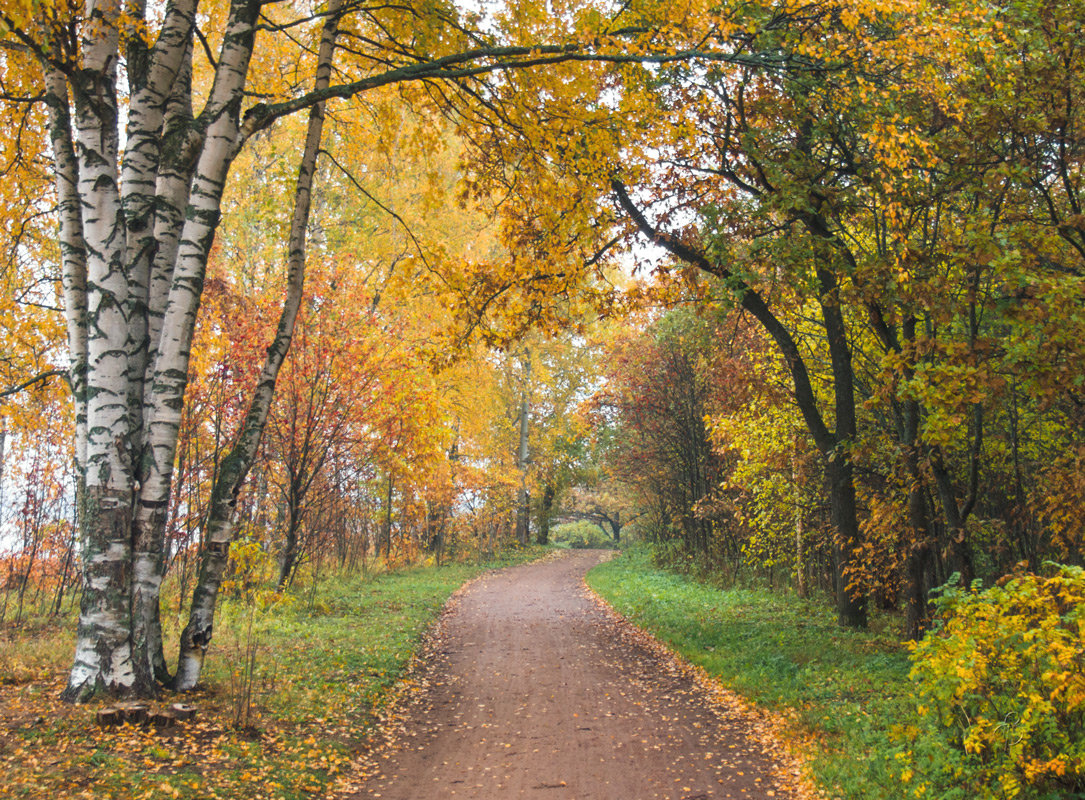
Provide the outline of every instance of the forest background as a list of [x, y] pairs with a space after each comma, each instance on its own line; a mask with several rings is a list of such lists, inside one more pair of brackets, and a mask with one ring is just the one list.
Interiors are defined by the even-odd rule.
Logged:
[[[250, 593], [245, 564], [263, 560], [274, 573], [259, 597], [264, 606], [321, 575], [494, 553], [505, 540], [546, 542], [553, 521], [596, 520], [614, 541], [635, 531], [666, 563], [715, 578], [832, 596], [840, 624], [861, 629], [874, 609], [899, 610], [901, 637], [918, 640], [935, 622], [937, 596], [972, 649], [954, 654], [950, 623], [918, 648], [917, 679], [933, 699], [930, 724], [945, 729], [966, 762], [1017, 764], [1010, 784], [1079, 789], [1085, 768], [1082, 595], [1084, 258], [1081, 3], [515, 3], [466, 10], [447, 4], [61, 3], [25, 0], [1, 16], [4, 291], [0, 300], [0, 517], [6, 626], [82, 606], [68, 699], [196, 686], [222, 593]], [[979, 693], [1000, 698], [987, 729], [970, 703]]]

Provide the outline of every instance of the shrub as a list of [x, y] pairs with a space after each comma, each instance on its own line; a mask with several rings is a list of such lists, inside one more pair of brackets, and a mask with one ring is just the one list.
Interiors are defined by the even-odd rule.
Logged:
[[580, 549], [595, 548], [609, 548], [614, 546], [613, 542], [598, 525], [587, 521], [580, 521], [556, 526], [551, 532], [550, 537], [552, 543], [558, 546]]
[[913, 648], [911, 676], [915, 686], [917, 724], [902, 727], [900, 734], [913, 741], [898, 755], [903, 767], [901, 777], [915, 797], [962, 798], [1054, 798], [1085, 797], [1085, 571], [1077, 567], [1058, 567], [1051, 577], [1027, 575], [975, 594], [952, 588], [938, 601], [944, 625]]

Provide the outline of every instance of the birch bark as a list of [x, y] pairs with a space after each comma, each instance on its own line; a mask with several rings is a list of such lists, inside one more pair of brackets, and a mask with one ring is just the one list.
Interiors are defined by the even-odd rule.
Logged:
[[[177, 1], [167, 16], [153, 52], [145, 57], [129, 59], [129, 73], [133, 86], [129, 106], [127, 143], [122, 171], [123, 203], [127, 233], [127, 255], [131, 285], [129, 339], [129, 417], [133, 431], [139, 434], [133, 444], [140, 490], [133, 521], [133, 584], [132, 588], [133, 642], [136, 657], [157, 681], [168, 681], [169, 675], [164, 655], [159, 612], [159, 600], [164, 564], [164, 537], [173, 465], [171, 460], [165, 479], [145, 455], [144, 422], [149, 406], [146, 395], [146, 373], [158, 347], [152, 347], [152, 333], [156, 341], [161, 329], [150, 324], [151, 314], [162, 315], [152, 301], [153, 289], [166, 271], [157, 257], [161, 227], [156, 225], [156, 208], [172, 208], [179, 198], [159, 191], [162, 156], [162, 133], [176, 88], [190, 91], [190, 84], [177, 78], [190, 72], [193, 0]], [[177, 250], [166, 249], [170, 264]]]
[[83, 466], [83, 559], [84, 587], [74, 663], [64, 697], [79, 701], [101, 690], [118, 696], [145, 694], [151, 686], [133, 659], [131, 640], [131, 509], [134, 490], [127, 415], [128, 377], [128, 287], [124, 249], [125, 235], [117, 170], [120, 142], [118, 125], [117, 54], [120, 5], [113, 0], [89, 3], [87, 27], [82, 43], [83, 59], [72, 79], [74, 105], [75, 159], [78, 169], [77, 193], [81, 201], [81, 223], [86, 266], [86, 365], [88, 382], [85, 462]]
[[[274, 340], [270, 347], [238, 441], [224, 461], [214, 487], [199, 574], [187, 625], [182, 633], [178, 667], [173, 685], [178, 691], [195, 688], [212, 637], [214, 612], [227, 561], [229, 546], [233, 538], [237, 496], [255, 457], [269, 414], [276, 380], [290, 345], [301, 303], [305, 276], [306, 236], [311, 206], [311, 194], [325, 118], [325, 104], [321, 102], [311, 107], [306, 138], [295, 193], [295, 204], [289, 239], [287, 292]], [[315, 91], [329, 87], [341, 0], [331, 0], [319, 48]]]
[[[66, 71], [76, 110], [70, 124], [64, 117], [63, 80], [47, 67], [54, 96], [54, 153], [60, 198], [71, 197], [68, 149], [74, 151], [77, 179], [74, 200], [82, 210], [78, 225], [62, 214], [62, 233], [66, 241], [65, 284], [74, 388], [85, 371], [86, 427], [76, 433], [85, 490], [81, 520], [85, 587], [75, 661], [64, 697], [79, 702], [101, 691], [118, 696], [153, 694], [157, 680], [167, 680], [159, 617], [165, 521], [192, 337], [211, 242], [217, 223], [226, 177], [240, 143], [240, 108], [253, 45], [259, 4], [253, 0], [234, 1], [208, 104], [198, 121], [191, 116], [191, 54], [195, 0], [179, 0], [169, 5], [153, 48], [134, 38], [128, 42], [127, 130], [122, 158], [118, 122], [119, 2], [105, 0], [87, 9], [79, 68]], [[65, 132], [75, 128], [74, 148], [64, 148]], [[81, 336], [85, 336], [85, 368], [80, 370]], [[80, 274], [79, 252], [85, 261], [85, 279]], [[128, 14], [143, 13], [138, 4], [127, 9]]]

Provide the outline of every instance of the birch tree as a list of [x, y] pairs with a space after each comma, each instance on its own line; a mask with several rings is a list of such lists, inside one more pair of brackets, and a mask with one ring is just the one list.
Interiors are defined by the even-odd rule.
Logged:
[[[486, 104], [492, 96], [482, 78], [570, 61], [666, 63], [698, 58], [780, 68], [778, 55], [753, 53], [700, 5], [657, 11], [643, 23], [624, 25], [623, 9], [554, 14], [547, 4], [522, 3], [484, 19], [445, 3], [391, 6], [355, 0], [271, 5], [260, 0], [169, 0], [163, 5], [137, 0], [21, 0], [0, 11], [0, 39], [6, 67], [35, 72], [49, 115], [49, 148], [55, 187], [75, 429], [85, 590], [74, 663], [65, 697], [79, 702], [99, 693], [145, 697], [162, 681], [182, 690], [194, 687], [213, 631], [214, 606], [232, 534], [235, 501], [259, 443], [278, 371], [290, 342], [303, 280], [309, 197], [323, 127], [324, 103], [394, 84], [418, 85], [418, 97]], [[163, 654], [158, 608], [163, 566], [163, 532], [193, 337], [208, 262], [234, 160], [252, 137], [289, 114], [310, 112], [287, 251], [289, 279], [280, 321], [240, 436], [224, 462], [204, 526], [205, 551], [176, 675], [171, 678]], [[511, 275], [499, 292], [524, 276]], [[704, 17], [703, 29], [685, 22]], [[590, 80], [582, 90], [599, 91]]]
[[[41, 67], [48, 107], [59, 216], [63, 283], [76, 433], [84, 587], [75, 658], [64, 697], [78, 702], [102, 691], [119, 695], [150, 695], [158, 681], [168, 681], [158, 617], [165, 520], [192, 339], [208, 256], [231, 163], [260, 120], [240, 114], [256, 36], [259, 2], [231, 3], [210, 83], [199, 114], [194, 112], [193, 52], [197, 3], [191, 0], [168, 4], [153, 40], [131, 31], [136, 22], [151, 23], [145, 7], [108, 1], [88, 3], [82, 11], [56, 6], [35, 22], [5, 17], [4, 24]], [[323, 120], [323, 103], [314, 100], [298, 183], [291, 241], [288, 297], [243, 432], [219, 480], [205, 535], [208, 545], [175, 685], [191, 689], [199, 670], [191, 665], [209, 642], [214, 600], [231, 533], [233, 504], [259, 439], [277, 372], [290, 341], [303, 278], [308, 199]], [[339, 5], [333, 2], [324, 21], [313, 93], [328, 87]]]

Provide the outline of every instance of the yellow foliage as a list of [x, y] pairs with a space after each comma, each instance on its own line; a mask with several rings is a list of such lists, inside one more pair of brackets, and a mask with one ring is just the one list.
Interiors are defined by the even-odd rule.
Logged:
[[957, 775], [957, 781], [967, 783], [968, 797], [1039, 797], [1068, 796], [1085, 787], [1085, 569], [1063, 566], [1050, 578], [1027, 574], [978, 594], [949, 589], [940, 603], [946, 617], [942, 629], [913, 647], [912, 679], [916, 682], [917, 715], [927, 726], [901, 760], [908, 762], [901, 779], [909, 782], [915, 772]]
[[275, 564], [273, 555], [264, 547], [256, 537], [244, 536], [233, 541], [230, 546], [227, 570], [228, 578], [223, 582], [222, 591], [229, 596], [245, 596], [261, 608], [266, 608], [282, 597], [277, 593], [269, 592], [259, 587], [271, 581]]

